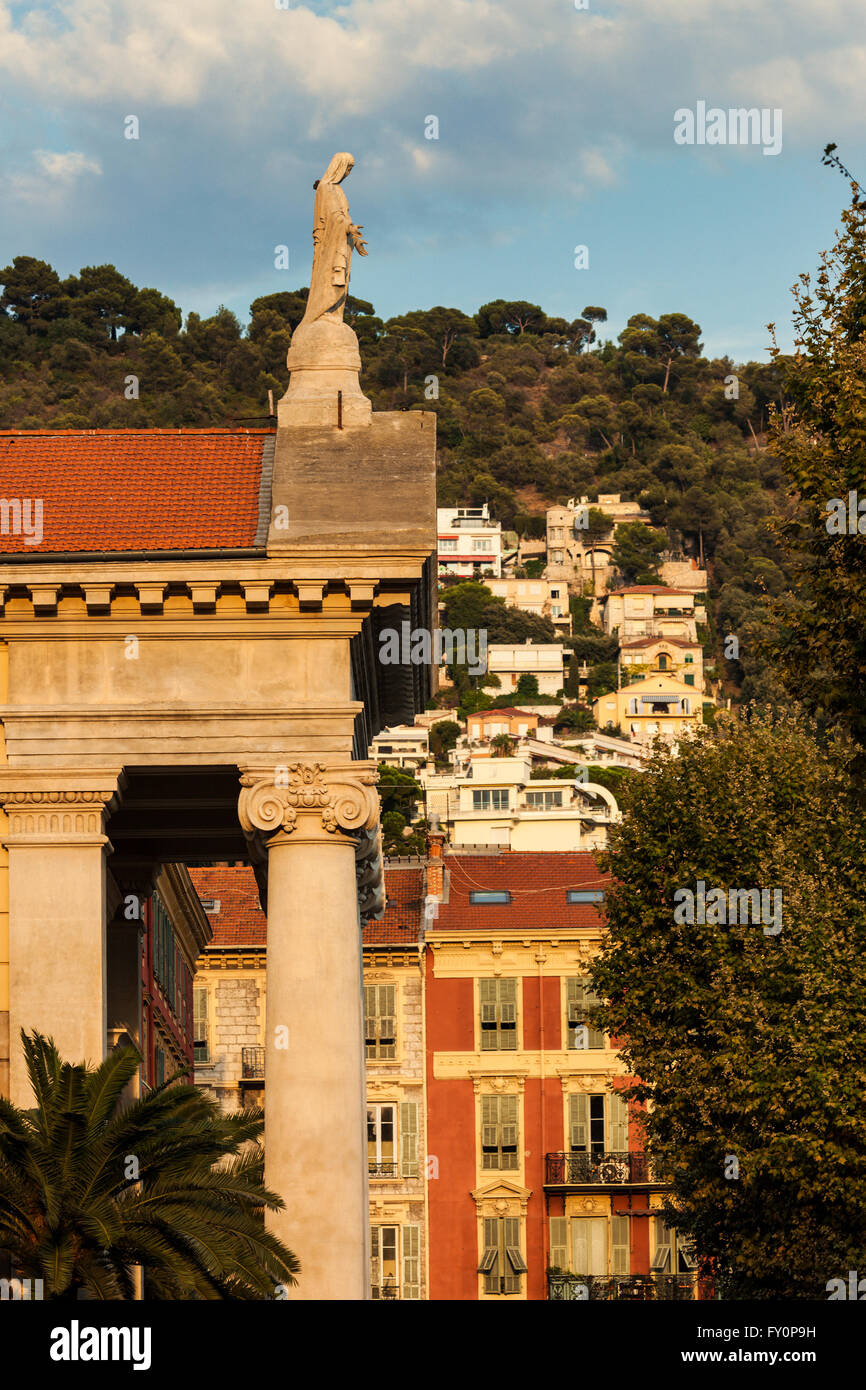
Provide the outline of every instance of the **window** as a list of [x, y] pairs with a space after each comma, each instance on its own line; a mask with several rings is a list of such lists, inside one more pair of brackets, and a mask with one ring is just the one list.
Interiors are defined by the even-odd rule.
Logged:
[[470, 903], [475, 904], [509, 904], [511, 901], [511, 893], [507, 890], [477, 890], [470, 892]]
[[567, 891], [567, 902], [572, 904], [577, 903], [592, 903], [604, 901], [604, 890], [594, 889], [571, 889]]
[[681, 703], [681, 708], [684, 715], [690, 714], [690, 701], [688, 697], [683, 697]]
[[481, 1097], [481, 1134], [482, 1168], [488, 1170], [517, 1170], [519, 1166], [518, 1155], [518, 1096], [491, 1096]]
[[516, 1012], [517, 1008], [517, 980], [496, 978], [479, 980], [481, 1050], [517, 1050]]
[[438, 547], [440, 553], [456, 553], [458, 543], [456, 538], [439, 538]]
[[624, 1153], [628, 1151], [628, 1107], [621, 1094], [615, 1091], [607, 1094], [573, 1094], [568, 1097], [568, 1135], [571, 1153], [585, 1153], [592, 1159], [600, 1158], [606, 1153]]
[[694, 673], [684, 673], [684, 683], [690, 686], [694, 686], [695, 680]]
[[658, 668], [661, 670], [668, 670], [668, 657], [665, 653], [660, 653], [658, 659]]
[[195, 988], [194, 993], [194, 1061], [203, 1063], [209, 1061], [208, 1028], [208, 992], [206, 988]]
[[690, 1273], [697, 1269], [697, 1262], [690, 1242], [679, 1235], [675, 1228], [669, 1227], [663, 1216], [657, 1215], [653, 1217], [653, 1255], [650, 1267], [652, 1272], [674, 1274]]
[[370, 1175], [378, 1177], [396, 1177], [395, 1118], [395, 1107], [391, 1105], [372, 1105], [367, 1107], [367, 1138], [368, 1164]]
[[484, 1246], [478, 1270], [485, 1275], [484, 1292], [488, 1294], [519, 1294], [521, 1290], [521, 1275], [526, 1272], [527, 1266], [521, 1250], [521, 1219], [512, 1217], [496, 1218], [484, 1217], [483, 1222], [483, 1236]]
[[605, 1045], [605, 1037], [603, 1031], [589, 1024], [589, 1011], [597, 1006], [599, 1002], [598, 998], [592, 991], [588, 981], [581, 979], [568, 979], [566, 983], [567, 995], [567, 1014], [568, 1048], [574, 1050], [592, 1050], [603, 1049]]
[[492, 551], [492, 540], [488, 538], [475, 538], [473, 541], [473, 552], [488, 552]]
[[366, 1055], [368, 1059], [389, 1060], [396, 1058], [396, 985], [368, 985], [364, 986]]
[[509, 794], [508, 789], [473, 789], [473, 810], [479, 811], [490, 810], [498, 811], [509, 810]]
[[530, 791], [526, 793], [526, 804], [529, 809], [546, 810], [562, 806], [562, 790], [544, 790], [542, 791]]
[[416, 1225], [384, 1225], [370, 1227], [371, 1243], [371, 1291], [373, 1300], [420, 1300], [420, 1228]]
[[214, 913], [219, 913], [220, 909], [220, 900], [212, 899], [202, 899], [201, 904], [205, 912], [209, 914]]
[[630, 1270], [630, 1223], [628, 1215], [618, 1213], [610, 1218], [580, 1218], [550, 1217], [550, 1266], [580, 1275], [606, 1276], [610, 1274], [628, 1274]]

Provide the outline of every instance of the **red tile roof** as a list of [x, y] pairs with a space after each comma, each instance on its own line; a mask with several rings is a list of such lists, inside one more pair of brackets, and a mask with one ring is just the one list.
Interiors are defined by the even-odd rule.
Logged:
[[[203, 901], [218, 901], [219, 911], [207, 913], [213, 932], [211, 947], [266, 947], [267, 918], [259, 903], [258, 887], [252, 869], [246, 866], [232, 867], [189, 868], [189, 873], [198, 896]], [[421, 941], [424, 898], [424, 870], [418, 863], [401, 868], [387, 864], [385, 872], [387, 903], [383, 920], [369, 923], [364, 927], [364, 945], [413, 945]]]
[[219, 904], [219, 911], [206, 913], [214, 931], [210, 947], [235, 947], [260, 948], [266, 945], [266, 916], [260, 905], [257, 883], [252, 869], [246, 866], [190, 868], [189, 873], [198, 896], [204, 902], [216, 900]]
[[42, 500], [43, 534], [40, 544], [26, 544], [25, 535], [0, 534], [0, 552], [40, 557], [48, 553], [107, 552], [253, 548], [259, 518], [259, 496], [265, 447], [274, 437], [272, 429], [233, 429], [0, 431], [0, 498]]
[[641, 648], [660, 643], [690, 648], [700, 645], [687, 639], [664, 636], [658, 637], [648, 637], [622, 642], [621, 649]]
[[423, 939], [422, 922], [424, 906], [424, 868], [417, 864], [398, 867], [391, 860], [385, 867], [386, 908], [383, 920], [368, 922], [363, 929], [363, 946], [392, 945], [416, 945]]
[[[603, 923], [597, 905], [583, 903], [571, 904], [566, 901], [566, 890], [570, 888], [603, 889], [611, 879], [599, 870], [591, 852], [503, 852], [487, 855], [445, 854], [445, 869], [450, 872], [448, 901], [439, 904], [438, 917], [431, 925], [432, 931], [488, 928], [494, 932], [529, 929], [599, 928]], [[510, 904], [472, 904], [469, 895], [473, 890], [504, 890], [510, 890], [512, 896]]]

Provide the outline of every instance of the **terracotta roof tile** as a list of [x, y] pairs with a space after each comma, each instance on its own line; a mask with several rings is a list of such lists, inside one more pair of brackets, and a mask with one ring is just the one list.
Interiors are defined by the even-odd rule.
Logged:
[[219, 911], [206, 913], [214, 931], [210, 947], [237, 947], [260, 948], [266, 945], [266, 916], [260, 905], [258, 887], [252, 869], [246, 866], [190, 868], [189, 873], [196, 892], [202, 902], [215, 901], [219, 903]]
[[230, 429], [17, 431], [0, 431], [0, 498], [42, 500], [42, 539], [39, 544], [27, 544], [24, 534], [12, 534], [15, 522], [0, 511], [0, 552], [39, 557], [53, 553], [252, 548], [256, 535], [264, 448], [274, 436], [271, 430]]
[[394, 945], [417, 945], [423, 938], [422, 924], [424, 901], [424, 868], [416, 864], [398, 868], [389, 862], [385, 868], [386, 908], [383, 920], [368, 922], [363, 929], [363, 945], [370, 946], [383, 944]]
[[[597, 928], [603, 924], [597, 905], [566, 902], [566, 890], [570, 888], [604, 889], [611, 879], [599, 870], [591, 852], [503, 852], [484, 855], [445, 854], [445, 869], [450, 872], [449, 901], [441, 903], [431, 931], [489, 928], [493, 932], [528, 929]], [[470, 901], [471, 891], [484, 890], [510, 890], [511, 902], [507, 904], [475, 904]]]

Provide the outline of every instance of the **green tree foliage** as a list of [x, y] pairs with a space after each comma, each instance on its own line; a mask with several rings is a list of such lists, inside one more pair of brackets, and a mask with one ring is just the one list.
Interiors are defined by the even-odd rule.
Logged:
[[630, 522], [617, 527], [611, 555], [624, 584], [656, 584], [660, 582], [659, 571], [659, 558], [666, 545], [666, 536], [664, 532], [646, 526], [639, 522]]
[[429, 731], [429, 746], [431, 754], [436, 762], [445, 762], [448, 751], [456, 746], [457, 740], [460, 735], [461, 727], [455, 720], [442, 720], [433, 724]]
[[[866, 745], [866, 521], [857, 508], [865, 496], [863, 450], [866, 433], [866, 201], [855, 186], [851, 205], [843, 212], [842, 227], [831, 253], [825, 253], [814, 281], [805, 273], [795, 287], [795, 355], [787, 364], [785, 387], [788, 403], [773, 411], [770, 449], [783, 465], [790, 492], [790, 503], [774, 525], [797, 578], [794, 586], [770, 593], [765, 620], [754, 633], [790, 691], [824, 720], [843, 726], [862, 745]], [[848, 500], [853, 492], [853, 514]]]
[[296, 1257], [264, 1226], [264, 1211], [282, 1209], [283, 1199], [263, 1187], [262, 1111], [249, 1109], [226, 1114], [201, 1090], [174, 1077], [139, 1100], [125, 1101], [124, 1089], [138, 1069], [140, 1057], [132, 1047], [115, 1051], [96, 1068], [64, 1062], [50, 1039], [21, 1033], [35, 1108], [22, 1110], [0, 1097], [0, 1247], [24, 1278], [42, 1279], [47, 1300], [133, 1299], [132, 1266], [144, 1267], [146, 1296], [161, 1299], [251, 1300], [273, 1298], [277, 1284], [292, 1285], [299, 1267]]
[[[866, 826], [854, 796], [849, 750], [840, 739], [820, 742], [813, 727], [791, 713], [772, 719], [753, 710], [745, 720], [719, 715], [716, 729], [681, 743], [677, 758], [663, 753], [621, 790], [625, 819], [610, 831], [609, 849], [601, 862], [615, 880], [607, 898], [607, 936], [591, 973], [603, 1005], [597, 1019], [620, 1043], [637, 1102], [654, 1102], [645, 1119], [647, 1147], [672, 1186], [668, 1217], [714, 1268], [724, 1296], [737, 1298], [826, 1299], [826, 1282], [862, 1265], [866, 1241], [866, 1112], [862, 1106], [861, 1041], [866, 1027], [866, 910], [861, 889], [861, 850]], [[678, 888], [696, 891], [699, 880], [709, 889], [759, 888], [782, 893], [781, 931], [765, 933], [762, 925], [677, 920]]]

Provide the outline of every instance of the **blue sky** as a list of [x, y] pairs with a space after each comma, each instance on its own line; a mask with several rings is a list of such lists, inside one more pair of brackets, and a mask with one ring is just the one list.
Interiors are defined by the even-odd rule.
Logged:
[[[763, 358], [769, 320], [778, 323], [781, 345], [790, 346], [791, 283], [830, 244], [848, 193], [844, 179], [819, 164], [822, 147], [833, 139], [847, 165], [866, 181], [866, 9], [856, 0], [628, 0], [576, 9], [570, 0], [358, 0], [277, 7], [273, 0], [83, 0], [46, 4], [0, 2], [0, 265], [18, 253], [47, 258], [63, 275], [104, 261], [205, 315], [224, 302], [245, 320], [253, 297], [308, 282], [313, 182], [336, 150], [351, 150], [357, 164], [345, 186], [355, 220], [364, 224], [370, 256], [354, 263], [352, 289], [385, 316], [442, 302], [472, 311], [491, 297], [526, 298], [571, 319], [588, 303], [605, 305], [614, 336], [632, 313], [683, 311], [701, 323], [707, 353]], [[783, 149], [769, 157], [757, 146], [675, 144], [674, 113], [702, 101], [709, 106], [781, 109]], [[290, 270], [274, 269], [274, 246], [290, 247]], [[140, 140], [124, 139], [124, 117], [139, 117]], [[574, 246], [589, 247], [589, 270], [574, 269]], [[425, 117], [439, 118], [439, 140], [425, 140]]]

